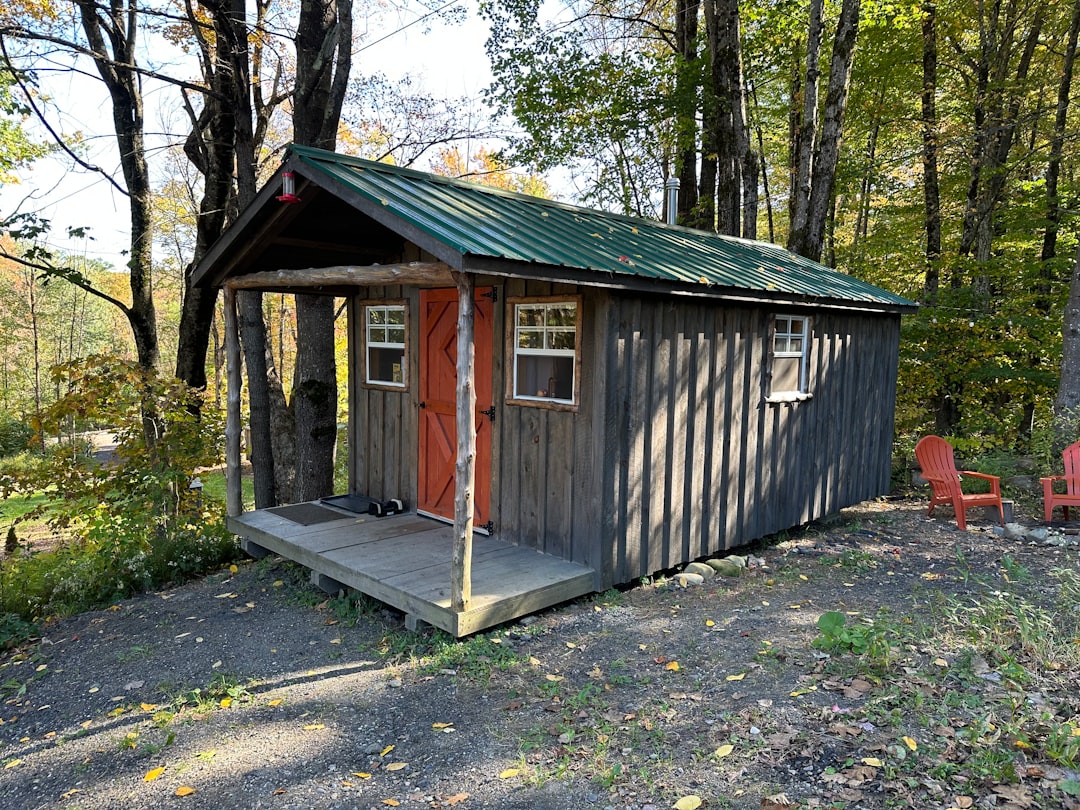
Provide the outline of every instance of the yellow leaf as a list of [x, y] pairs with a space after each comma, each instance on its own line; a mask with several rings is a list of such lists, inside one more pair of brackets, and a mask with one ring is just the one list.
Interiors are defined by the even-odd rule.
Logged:
[[277, 580], [273, 582], [273, 587], [282, 587], [285, 583], [281, 580]]
[[267, 705], [273, 707], [279, 706], [284, 700], [280, 698], [269, 700]]
[[942, 658], [936, 658], [933, 663], [937, 666], [940, 667], [948, 667], [948, 661]]
[[879, 758], [875, 757], [865, 757], [860, 761], [864, 764], [873, 767], [882, 767], [883, 763]]
[[392, 744], [386, 747], [380, 752], [379, 756], [384, 757], [396, 747]]
[[547, 681], [554, 682], [560, 682], [564, 680], [564, 676], [561, 676], [553, 674], [546, 674], [545, 677]]
[[665, 669], [671, 671], [680, 671], [680, 666], [677, 661], [672, 661], [666, 665]]
[[704, 622], [707, 627], [711, 627], [715, 626], [715, 623], [713, 619], [708, 619]]
[[520, 773], [520, 769], [516, 768], [507, 768], [500, 773], [499, 776], [500, 779], [509, 779], [518, 776]]
[[1071, 736], [1080, 737], [1080, 726], [1078, 726], [1073, 728], [1071, 732]]
[[303, 730], [307, 731], [320, 730], [325, 728], [325, 725], [320, 723], [316, 723], [314, 724], [309, 724], [304, 726]]
[[912, 751], [916, 751], [918, 747], [916, 740], [909, 736], [905, 736], [901, 739], [907, 747]]
[[144, 777], [144, 782], [151, 782], [155, 780], [163, 774], [166, 768], [162, 766], [153, 769], [147, 772]]
[[20, 759], [13, 759], [5, 764], [4, 768], [7, 769], [13, 768], [21, 764], [22, 760]]
[[197, 790], [189, 786], [179, 786], [176, 790], [174, 795], [182, 797], [190, 795], [195, 793]]
[[1020, 749], [1026, 750], [1031, 748], [1031, 745], [1026, 742], [1022, 740], [1017, 740], [1014, 742], [1014, 746]]
[[737, 674], [725, 676], [727, 681], [740, 681], [744, 679], [747, 674], [745, 672]]
[[816, 691], [817, 689], [816, 685], [812, 685], [797, 689], [791, 692], [789, 696], [797, 697]]
[[432, 724], [432, 729], [444, 729], [453, 726], [452, 722], [446, 723], [448, 722], [437, 722]]
[[107, 713], [107, 717], [113, 718], [122, 715], [126, 711], [124, 707], [118, 707]]
[[385, 768], [386, 771], [396, 771], [401, 770], [407, 767], [409, 763], [401, 762], [394, 762], [386, 765]]
[[534, 656], [530, 656], [529, 661], [530, 665], [538, 668], [541, 664], [540, 660]]
[[143, 711], [150, 712], [156, 711], [158, 707], [156, 704], [145, 703], [141, 703], [140, 707]]
[[575, 643], [571, 642], [566, 642], [566, 647], [571, 649], [575, 649], [577, 646]]
[[799, 579], [803, 581], [808, 581], [808, 577], [807, 576], [803, 574], [799, 574]]
[[83, 791], [80, 789], [71, 789], [61, 794], [61, 798], [65, 800], [70, 798], [77, 794]]
[[234, 574], [238, 573], [238, 568], [239, 567], [234, 564], [230, 564], [229, 569], [230, 573]]
[[220, 700], [219, 705], [223, 708], [229, 708], [232, 704], [233, 699], [230, 697], [226, 697]]
[[37, 667], [35, 671], [40, 672], [45, 671], [48, 667], [48, 665], [44, 664], [42, 664]]
[[382, 800], [382, 804], [389, 806], [395, 807], [399, 806], [400, 802], [398, 800], [391, 798], [386, 799]]
[[361, 779], [367, 779], [371, 778], [371, 774], [367, 772], [351, 772], [350, 776], [351, 775]]
[[719, 747], [714, 753], [717, 758], [721, 758], [725, 757], [729, 755], [733, 752], [734, 748], [733, 744], [726, 744]]
[[673, 806], [674, 810], [697, 810], [697, 808], [701, 807], [702, 801], [700, 797], [695, 795], [688, 795], [679, 799]]
[[788, 607], [789, 609], [796, 610], [801, 608], [801, 605], [797, 604], [790, 604]]

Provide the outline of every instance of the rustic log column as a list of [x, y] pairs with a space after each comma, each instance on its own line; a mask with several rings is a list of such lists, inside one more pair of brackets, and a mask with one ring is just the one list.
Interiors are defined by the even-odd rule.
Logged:
[[476, 454], [474, 340], [474, 277], [469, 273], [452, 271], [458, 292], [456, 421], [457, 447], [455, 479], [454, 541], [451, 578], [451, 608], [458, 613], [466, 610], [471, 599], [471, 566], [474, 511], [475, 460]]
[[240, 352], [235, 290], [226, 285], [223, 296], [226, 357], [227, 370], [226, 383], [227, 404], [225, 438], [226, 442], [226, 501], [227, 515], [232, 516], [239, 515], [243, 511], [242, 500], [240, 436], [241, 432], [240, 417], [241, 385]]

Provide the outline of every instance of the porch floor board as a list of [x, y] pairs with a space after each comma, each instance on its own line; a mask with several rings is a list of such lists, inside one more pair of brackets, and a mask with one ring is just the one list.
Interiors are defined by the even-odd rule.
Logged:
[[593, 569], [489, 536], [474, 535], [472, 565], [472, 598], [468, 610], [458, 613], [450, 609], [453, 527], [412, 513], [379, 518], [339, 511], [342, 517], [305, 526], [264, 509], [228, 518], [228, 528], [251, 544], [296, 562], [316, 572], [384, 602], [459, 638], [595, 590]]

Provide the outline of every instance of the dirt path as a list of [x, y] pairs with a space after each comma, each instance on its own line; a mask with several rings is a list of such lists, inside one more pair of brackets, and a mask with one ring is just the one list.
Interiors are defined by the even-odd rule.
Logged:
[[[959, 630], [933, 635], [982, 598], [1023, 600], [1019, 612], [1053, 611], [1061, 579], [1050, 571], [1079, 571], [1077, 547], [1023, 546], [1002, 539], [977, 520], [962, 534], [950, 520], [925, 520], [922, 502], [875, 502], [845, 512], [843, 519], [751, 551], [766, 560], [766, 569], [685, 589], [662, 583], [594, 596], [456, 644], [438, 633], [408, 634], [398, 615], [370, 603], [359, 616], [346, 599], [321, 601], [298, 568], [272, 559], [49, 625], [40, 643], [0, 658], [0, 808], [420, 808], [659, 808], [696, 795], [706, 808], [1080, 807], [1070, 793], [1080, 779], [1066, 753], [1074, 726], [1080, 758], [1080, 715], [1073, 658], [1024, 652], [985, 654]], [[832, 648], [813, 647], [819, 617], [828, 610], [843, 613], [847, 623]], [[1002, 708], [1042, 701], [1043, 723], [1028, 726]], [[1002, 719], [993, 730], [974, 726], [989, 716]]]

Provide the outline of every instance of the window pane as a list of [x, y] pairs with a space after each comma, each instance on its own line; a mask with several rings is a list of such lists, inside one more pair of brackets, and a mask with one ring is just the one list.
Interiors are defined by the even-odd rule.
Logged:
[[367, 309], [368, 315], [368, 324], [382, 324], [386, 322], [385, 319], [386, 314], [384, 309], [380, 307], [370, 307]]
[[392, 326], [387, 328], [387, 342], [404, 345], [405, 341], [405, 330], [403, 325], [401, 326]]
[[806, 322], [805, 319], [799, 318], [792, 318], [790, 324], [790, 332], [794, 335], [800, 336], [804, 335]]
[[779, 354], [787, 352], [789, 343], [787, 336], [778, 334], [775, 338], [774, 345], [774, 353]]
[[534, 399], [549, 399], [559, 401], [572, 402], [574, 395], [573, 385], [574, 359], [569, 357], [548, 357], [533, 355], [526, 355], [517, 357], [514, 397]]
[[553, 306], [548, 309], [548, 314], [547, 325], [552, 326], [574, 326], [576, 322], [576, 305], [570, 304]]
[[543, 330], [527, 330], [523, 329], [518, 331], [518, 348], [539, 349], [543, 348]]
[[802, 353], [803, 347], [803, 342], [801, 337], [793, 337], [788, 340], [788, 351]]
[[386, 328], [381, 326], [369, 326], [368, 336], [369, 342], [380, 343], [386, 342]]
[[533, 327], [543, 326], [544, 311], [543, 307], [527, 306], [519, 306], [517, 320], [519, 326], [535, 326]]
[[368, 382], [398, 385], [404, 385], [404, 354], [400, 349], [377, 348], [368, 348]]
[[564, 350], [575, 350], [576, 332], [571, 330], [551, 330], [549, 333], [549, 348]]
[[398, 306], [388, 308], [386, 316], [388, 324], [403, 325], [405, 315], [403, 307]]

